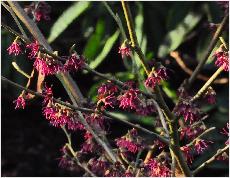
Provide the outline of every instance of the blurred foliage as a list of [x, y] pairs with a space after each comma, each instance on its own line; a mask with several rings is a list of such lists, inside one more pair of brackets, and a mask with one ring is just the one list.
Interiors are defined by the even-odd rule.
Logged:
[[53, 42], [69, 25], [70, 23], [78, 17], [89, 7], [90, 3], [90, 2], [86, 1], [88, 2], [76, 2], [72, 5], [66, 10], [63, 13], [54, 24], [51, 29], [50, 34], [50, 35], [47, 40], [48, 40], [49, 43]]
[[[208, 46], [213, 35], [213, 31], [207, 27], [209, 23], [220, 23], [223, 16], [223, 12], [216, 2], [194, 2], [190, 1], [186, 2], [164, 2], [157, 1], [153, 2], [130, 2], [131, 11], [133, 16], [138, 40], [148, 63], [154, 59], [158, 60], [168, 68], [174, 71], [167, 82], [162, 83], [164, 94], [175, 103], [177, 101], [176, 90], [184, 79], [188, 77], [169, 56], [169, 53], [174, 50], [178, 50], [184, 57], [189, 56], [190, 60], [186, 60], [188, 66], [195, 67], [204, 54]], [[52, 46], [62, 54], [67, 55], [70, 47], [75, 43], [77, 52], [85, 56], [90, 66], [102, 72], [114, 75], [122, 81], [133, 80], [138, 81], [139, 87], [144, 90], [143, 81], [145, 77], [138, 58], [136, 54], [134, 54], [135, 63], [128, 58], [123, 60], [118, 52], [118, 48], [123, 42], [117, 25], [101, 2], [49, 2], [53, 10], [51, 15], [52, 19], [48, 24], [39, 26], [44, 34], [48, 37], [48, 41], [52, 42]], [[211, 146], [211, 150], [200, 156], [197, 160], [194, 165], [204, 161], [208, 157], [219, 147], [223, 145], [224, 137], [219, 134], [219, 129], [223, 127], [228, 120], [228, 85], [217, 85], [213, 86], [217, 93], [217, 103], [212, 107], [205, 105], [202, 109], [206, 111], [210, 116], [205, 122], [210, 126], [217, 126], [216, 133], [209, 134], [209, 138], [216, 143]], [[33, 66], [26, 58], [24, 54], [16, 58], [7, 54], [6, 50], [14, 39], [12, 35], [2, 29], [1, 33], [2, 41], [1, 53], [2, 75], [9, 78], [25, 86], [26, 80], [21, 74], [17, 73], [11, 65], [12, 61], [17, 61], [18, 65], [29, 74]], [[98, 86], [105, 81], [88, 73], [78, 73], [73, 75], [82, 90], [84, 95], [95, 101]], [[127, 113], [116, 113], [119, 117], [143, 124], [153, 128], [154, 118], [145, 117], [141, 117], [133, 115], [129, 116]], [[119, 15], [128, 36], [128, 32], [120, 2], [108, 2], [113, 11]], [[210, 57], [202, 72], [210, 76], [215, 70], [212, 58]], [[2, 22], [15, 27], [11, 18], [3, 12]], [[216, 169], [226, 169], [227, 165], [220, 164], [216, 162], [209, 166]], [[19, 93], [18, 90], [9, 90], [15, 99]], [[194, 90], [196, 90], [204, 83], [200, 81], [194, 84]], [[228, 32], [224, 32], [223, 37], [228, 41]], [[221, 76], [228, 76], [224, 74]]]

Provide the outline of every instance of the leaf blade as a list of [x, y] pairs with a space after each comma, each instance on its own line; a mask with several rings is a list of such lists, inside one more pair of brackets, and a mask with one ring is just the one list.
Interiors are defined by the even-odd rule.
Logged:
[[90, 2], [88, 1], [80, 1], [75, 3], [70, 7], [62, 13], [62, 14], [57, 20], [54, 24], [51, 29], [50, 34], [48, 38], [48, 42], [51, 43], [69, 26], [73, 21], [74, 20], [82, 14], [90, 6]]
[[102, 61], [103, 61], [110, 51], [112, 47], [118, 38], [120, 32], [119, 31], [118, 29], [111, 37], [107, 39], [101, 53], [100, 53], [94, 61], [90, 62], [89, 66], [94, 69], [98, 66], [99, 66]]

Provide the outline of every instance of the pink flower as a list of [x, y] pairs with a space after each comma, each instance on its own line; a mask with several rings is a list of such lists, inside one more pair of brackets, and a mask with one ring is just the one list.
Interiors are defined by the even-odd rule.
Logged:
[[23, 9], [25, 10], [27, 14], [32, 14], [33, 18], [37, 21], [40, 21], [42, 19], [46, 20], [50, 20], [50, 19], [49, 15], [51, 11], [51, 7], [45, 2], [41, 1], [42, 2], [34, 2], [30, 4], [30, 5]]
[[119, 52], [122, 56], [123, 59], [125, 57], [128, 56], [126, 57], [130, 56], [131, 52], [131, 49], [128, 47], [124, 45], [123, 45], [120, 47], [119, 48], [118, 54]]
[[19, 55], [22, 51], [20, 41], [19, 43], [17, 39], [15, 40], [14, 41], [10, 46], [9, 46], [7, 50], [9, 54], [9, 55], [14, 54], [15, 56]]
[[222, 68], [226, 71], [229, 71], [229, 56], [228, 52], [222, 51], [223, 50], [219, 50], [214, 54], [217, 59], [215, 62], [215, 65], [219, 67], [224, 67]]
[[182, 128], [180, 132], [180, 139], [182, 139], [186, 137], [188, 140], [191, 140], [198, 136], [203, 130], [204, 132], [204, 129], [200, 127], [192, 127], [189, 126]]
[[198, 154], [202, 153], [202, 152], [208, 148], [208, 144], [210, 143], [214, 143], [212, 141], [208, 141], [200, 139], [197, 139], [195, 143], [194, 147]]
[[50, 101], [51, 102], [53, 95], [52, 87], [53, 86], [49, 87], [45, 84], [42, 92], [43, 96], [45, 96], [43, 101], [43, 105], [47, 105]]
[[96, 143], [95, 142], [92, 135], [90, 134], [92, 133], [86, 132], [84, 138], [85, 138], [85, 142], [81, 145], [81, 150], [80, 150], [81, 152], [86, 154], [89, 153], [94, 153], [101, 152], [102, 150], [102, 148]]
[[227, 146], [229, 143], [229, 123], [227, 123], [225, 129], [224, 127], [220, 133], [227, 136], [228, 138], [226, 142], [225, 143]]
[[140, 94], [140, 91], [138, 89], [134, 89], [130, 88], [132, 89], [126, 90], [124, 94], [119, 96], [118, 99], [120, 103], [119, 107], [123, 109], [136, 109], [138, 106], [139, 101], [138, 94]]
[[34, 62], [33, 66], [37, 69], [37, 71], [41, 72], [42, 75], [53, 75], [63, 71], [63, 67], [52, 58], [48, 57], [47, 57], [44, 59], [40, 57], [37, 57]]
[[214, 104], [216, 101], [216, 93], [213, 89], [212, 87], [208, 87], [208, 88], [205, 94], [204, 95], [205, 100], [206, 99], [209, 104]]
[[112, 95], [109, 95], [105, 97], [99, 98], [98, 103], [97, 101], [97, 106], [99, 106], [102, 102], [103, 104], [102, 109], [105, 109], [109, 107], [114, 108], [114, 107], [117, 103], [117, 100], [115, 96], [111, 94]]
[[39, 45], [38, 41], [36, 41], [34, 42], [25, 46], [27, 47], [25, 48], [29, 49], [30, 52], [29, 53], [28, 58], [32, 59], [35, 58], [39, 50]]
[[25, 101], [25, 99], [21, 96], [20, 96], [14, 101], [12, 102], [15, 103], [16, 103], [15, 109], [19, 108], [23, 108], [24, 109], [26, 104]]
[[104, 95], [102, 96], [114, 94], [118, 92], [118, 87], [111, 82], [109, 80], [107, 83], [103, 83], [98, 89], [98, 95], [100, 96]]
[[155, 86], [160, 84], [162, 80], [166, 80], [168, 77], [167, 78], [166, 68], [164, 67], [162, 67], [158, 69], [154, 72], [151, 72], [149, 76], [148, 77], [145, 82], [145, 86], [153, 89], [155, 88]]
[[224, 152], [216, 158], [216, 160], [223, 161], [228, 161], [229, 157], [227, 153], [225, 152]]
[[154, 105], [151, 99], [148, 99], [142, 98], [139, 103], [139, 105], [136, 109], [137, 114], [139, 114], [145, 116], [149, 115], [155, 112], [156, 110]]
[[191, 148], [187, 146], [184, 146], [180, 148], [181, 150], [184, 154], [186, 159], [189, 164], [193, 164], [192, 163], [194, 159], [193, 157]]
[[70, 130], [76, 131], [77, 130], [85, 130], [85, 128], [83, 124], [78, 121], [74, 120], [71, 116], [67, 121], [67, 128]]
[[82, 68], [84, 64], [85, 64], [84, 59], [82, 56], [78, 56], [78, 55], [74, 53], [74, 55], [73, 53], [65, 63], [64, 66], [64, 70], [68, 72], [69, 71], [76, 71]]
[[99, 177], [103, 177], [106, 171], [107, 168], [108, 170], [109, 164], [106, 160], [102, 159], [98, 158], [100, 159], [92, 158], [94, 159], [90, 159], [88, 163], [89, 165], [89, 169], [95, 174]]
[[68, 151], [66, 146], [63, 146], [60, 150], [62, 154], [61, 158], [58, 158], [59, 162], [58, 166], [62, 168], [67, 168], [72, 167], [74, 163], [73, 162], [68, 155]]
[[150, 176], [153, 177], [170, 177], [171, 175], [171, 171], [167, 166], [166, 164], [158, 162], [158, 161], [154, 159], [150, 159], [146, 164], [145, 166], [149, 169], [150, 169]]
[[133, 153], [136, 153], [140, 148], [138, 145], [131, 141], [127, 140], [124, 138], [118, 138], [120, 139], [116, 139], [116, 144], [118, 147], [125, 148], [129, 151]]
[[200, 114], [201, 112], [199, 108], [193, 103], [189, 102], [190, 98], [189, 96], [188, 98], [178, 103], [179, 104], [175, 107], [174, 111], [176, 116], [183, 116], [183, 117], [186, 122], [189, 121], [190, 124], [194, 123], [196, 121], [200, 118]]

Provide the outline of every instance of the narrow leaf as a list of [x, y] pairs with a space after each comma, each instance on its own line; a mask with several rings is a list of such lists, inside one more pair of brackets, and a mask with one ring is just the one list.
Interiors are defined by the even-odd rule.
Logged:
[[104, 48], [103, 48], [101, 53], [98, 55], [96, 59], [89, 64], [90, 67], [94, 69], [98, 66], [99, 66], [102, 61], [103, 63], [103, 61], [110, 51], [117, 39], [119, 35], [119, 31], [117, 30], [110, 38], [109, 37], [105, 43]]
[[87, 43], [84, 49], [83, 54], [86, 58], [90, 60], [94, 59], [99, 50], [101, 46], [102, 38], [104, 34], [105, 28], [105, 24], [104, 20], [100, 19], [99, 19], [96, 26], [95, 31], [92, 35], [87, 42]]
[[63, 13], [57, 20], [52, 27], [51, 30], [50, 34], [48, 38], [48, 42], [50, 43], [52, 42], [66, 29], [72, 22], [74, 20], [78, 17], [89, 7], [90, 3], [89, 1], [79, 1], [81, 2], [77, 2], [72, 5], [66, 10]]
[[168, 33], [165, 38], [162, 45], [159, 47], [158, 56], [160, 57], [164, 57], [172, 51], [176, 49], [184, 40], [187, 34], [197, 25], [200, 20], [202, 16], [201, 14], [194, 14], [193, 12], [189, 12], [181, 23], [177, 25], [177, 27], [173, 30]]

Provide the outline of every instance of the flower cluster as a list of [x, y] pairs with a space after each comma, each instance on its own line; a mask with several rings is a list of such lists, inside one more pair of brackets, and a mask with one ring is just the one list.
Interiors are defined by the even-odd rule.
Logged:
[[21, 46], [22, 45], [18, 38], [16, 38], [13, 42], [7, 49], [8, 53], [10, 54], [8, 55], [14, 54], [15, 56], [19, 55], [22, 51]]
[[201, 139], [197, 139], [195, 143], [194, 147], [198, 154], [200, 154], [205, 150], [207, 149], [209, 145], [207, 144], [212, 143], [214, 143], [212, 141], [208, 141]]
[[26, 103], [24, 97], [20, 95], [15, 101], [12, 102], [16, 104], [15, 109], [19, 108], [23, 108], [24, 110]]
[[125, 42], [120, 46], [122, 47], [119, 47], [119, 49], [118, 54], [119, 52], [122, 56], [122, 58], [127, 57], [125, 56], [130, 56], [131, 52], [131, 49], [127, 46]]
[[180, 148], [184, 155], [186, 159], [187, 163], [191, 165], [194, 159], [193, 156], [192, 152], [192, 148], [188, 146], [184, 146]]
[[26, 45], [26, 49], [29, 51], [28, 58], [31, 59], [35, 58], [39, 50], [39, 45], [38, 41], [33, 42], [31, 43]]
[[74, 162], [72, 161], [70, 156], [68, 156], [68, 152], [66, 144], [65, 146], [63, 146], [60, 150], [62, 154], [61, 158], [59, 158], [59, 167], [63, 168], [67, 168], [74, 165]]
[[208, 87], [207, 91], [205, 92], [204, 97], [207, 101], [209, 104], [213, 104], [216, 103], [216, 94], [215, 89], [214, 91], [212, 87]]
[[41, 2], [33, 2], [29, 5], [24, 8], [24, 9], [27, 14], [31, 14], [32, 15], [34, 20], [39, 22], [40, 21], [43, 19], [44, 20], [50, 20], [50, 16], [49, 15], [51, 11], [51, 7], [45, 2], [43, 1], [39, 1]]
[[160, 162], [156, 159], [151, 159], [146, 163], [145, 167], [146, 165], [146, 168], [150, 170], [149, 173], [150, 171], [150, 175], [147, 176], [156, 177], [170, 177], [171, 175], [171, 170], [170, 170], [165, 162]]
[[195, 138], [204, 131], [204, 128], [202, 126], [198, 127], [187, 126], [183, 128], [182, 128], [180, 132], [180, 138], [181, 140], [185, 138], [188, 140], [193, 140]]
[[145, 82], [145, 86], [153, 89], [155, 88], [155, 86], [160, 84], [162, 80], [166, 80], [168, 78], [167, 74], [166, 69], [165, 67], [161, 67], [155, 71], [152, 71], [148, 77]]
[[130, 131], [124, 136], [120, 138], [116, 139], [116, 145], [120, 148], [126, 149], [128, 151], [135, 154], [136, 153], [142, 149], [143, 149], [142, 140], [137, 136], [137, 132], [136, 129], [133, 129]]
[[134, 83], [129, 81], [125, 83], [122, 91], [119, 90], [117, 86], [112, 83], [112, 82], [108, 81], [107, 83], [103, 84], [98, 88], [97, 107], [101, 110], [107, 109], [108, 107], [113, 108], [117, 106], [122, 109], [127, 110], [132, 110], [141, 115], [149, 115], [156, 111], [153, 100], [149, 99], [142, 95], [139, 89], [137, 89]]
[[73, 130], [83, 130], [84, 128], [84, 127], [78, 120], [77, 122], [78, 114], [74, 112], [69, 108], [53, 101], [53, 93], [51, 87], [48, 87], [46, 85], [43, 91], [43, 94], [45, 97], [43, 101], [43, 113], [46, 119], [49, 120], [52, 125], [56, 127], [60, 127], [66, 125], [67, 123], [68, 129]]
[[224, 67], [222, 68], [226, 71], [229, 71], [229, 56], [228, 52], [226, 52], [221, 49], [219, 50], [217, 50], [214, 55], [216, 58], [215, 65], [219, 67]]
[[97, 152], [101, 153], [102, 149], [101, 148], [95, 141], [93, 138], [92, 134], [87, 131], [86, 132], [84, 136], [85, 140], [85, 142], [81, 145], [81, 149], [80, 152], [85, 154], [92, 153], [99, 153]]
[[105, 85], [104, 82], [98, 89], [98, 100], [97, 104], [98, 108], [100, 105], [100, 109], [105, 109], [109, 107], [114, 108], [114, 106], [118, 103], [116, 95], [117, 95], [119, 91], [117, 86], [112, 83], [113, 82], [108, 81]]
[[[80, 56], [75, 53], [74, 52], [71, 56], [65, 57], [62, 59], [67, 58], [64, 64], [50, 56], [46, 54], [39, 52], [40, 45], [39, 45], [38, 41], [36, 41], [26, 45], [26, 48], [28, 52], [28, 58], [34, 60], [34, 65], [33, 63], [34, 68], [38, 71], [43, 75], [47, 76], [48, 75], [53, 75], [62, 72], [67, 72], [76, 71], [80, 69], [84, 66], [85, 62], [84, 56]], [[9, 54], [19, 55], [22, 52], [21, 43], [18, 39], [18, 37], [17, 37], [7, 50]]]
[[76, 71], [82, 68], [84, 64], [84, 58], [79, 56], [76, 54], [75, 53], [70, 56], [66, 61], [64, 65], [62, 65], [60, 61], [55, 60], [51, 57], [47, 55], [43, 55], [39, 53], [34, 62], [34, 66], [37, 70], [38, 71], [42, 73], [40, 74], [47, 75], [52, 75], [63, 72]]
[[97, 158], [99, 159], [94, 158], [90, 159], [88, 163], [89, 168], [92, 172], [98, 176], [102, 176], [101, 177], [105, 176], [105, 173], [107, 169], [109, 169], [110, 164], [109, 163], [106, 159], [102, 157], [103, 158]]
[[190, 125], [191, 124], [198, 120], [200, 117], [201, 112], [199, 108], [193, 103], [192, 103], [188, 100], [192, 99], [190, 98], [189, 97], [184, 100], [180, 101], [174, 109], [175, 115], [178, 116], [183, 116], [183, 117], [186, 122], [189, 121]]
[[60, 69], [62, 69], [59, 63], [56, 62], [52, 57], [46, 56], [44, 57], [37, 57], [35, 60], [33, 65], [36, 70], [40, 72], [41, 72], [42, 75], [51, 75], [58, 74], [56, 73], [63, 71]]
[[227, 122], [226, 127], [224, 127], [220, 133], [227, 136], [228, 138], [226, 142], [225, 143], [227, 146], [229, 143], [229, 122], [228, 124]]
[[120, 95], [118, 98], [118, 99], [120, 103], [119, 107], [123, 109], [135, 109], [137, 108], [140, 101], [140, 98], [139, 100], [138, 96], [140, 93], [141, 92], [137, 89], [130, 88], [132, 89], [127, 89], [129, 90], [124, 91], [123, 95]]

